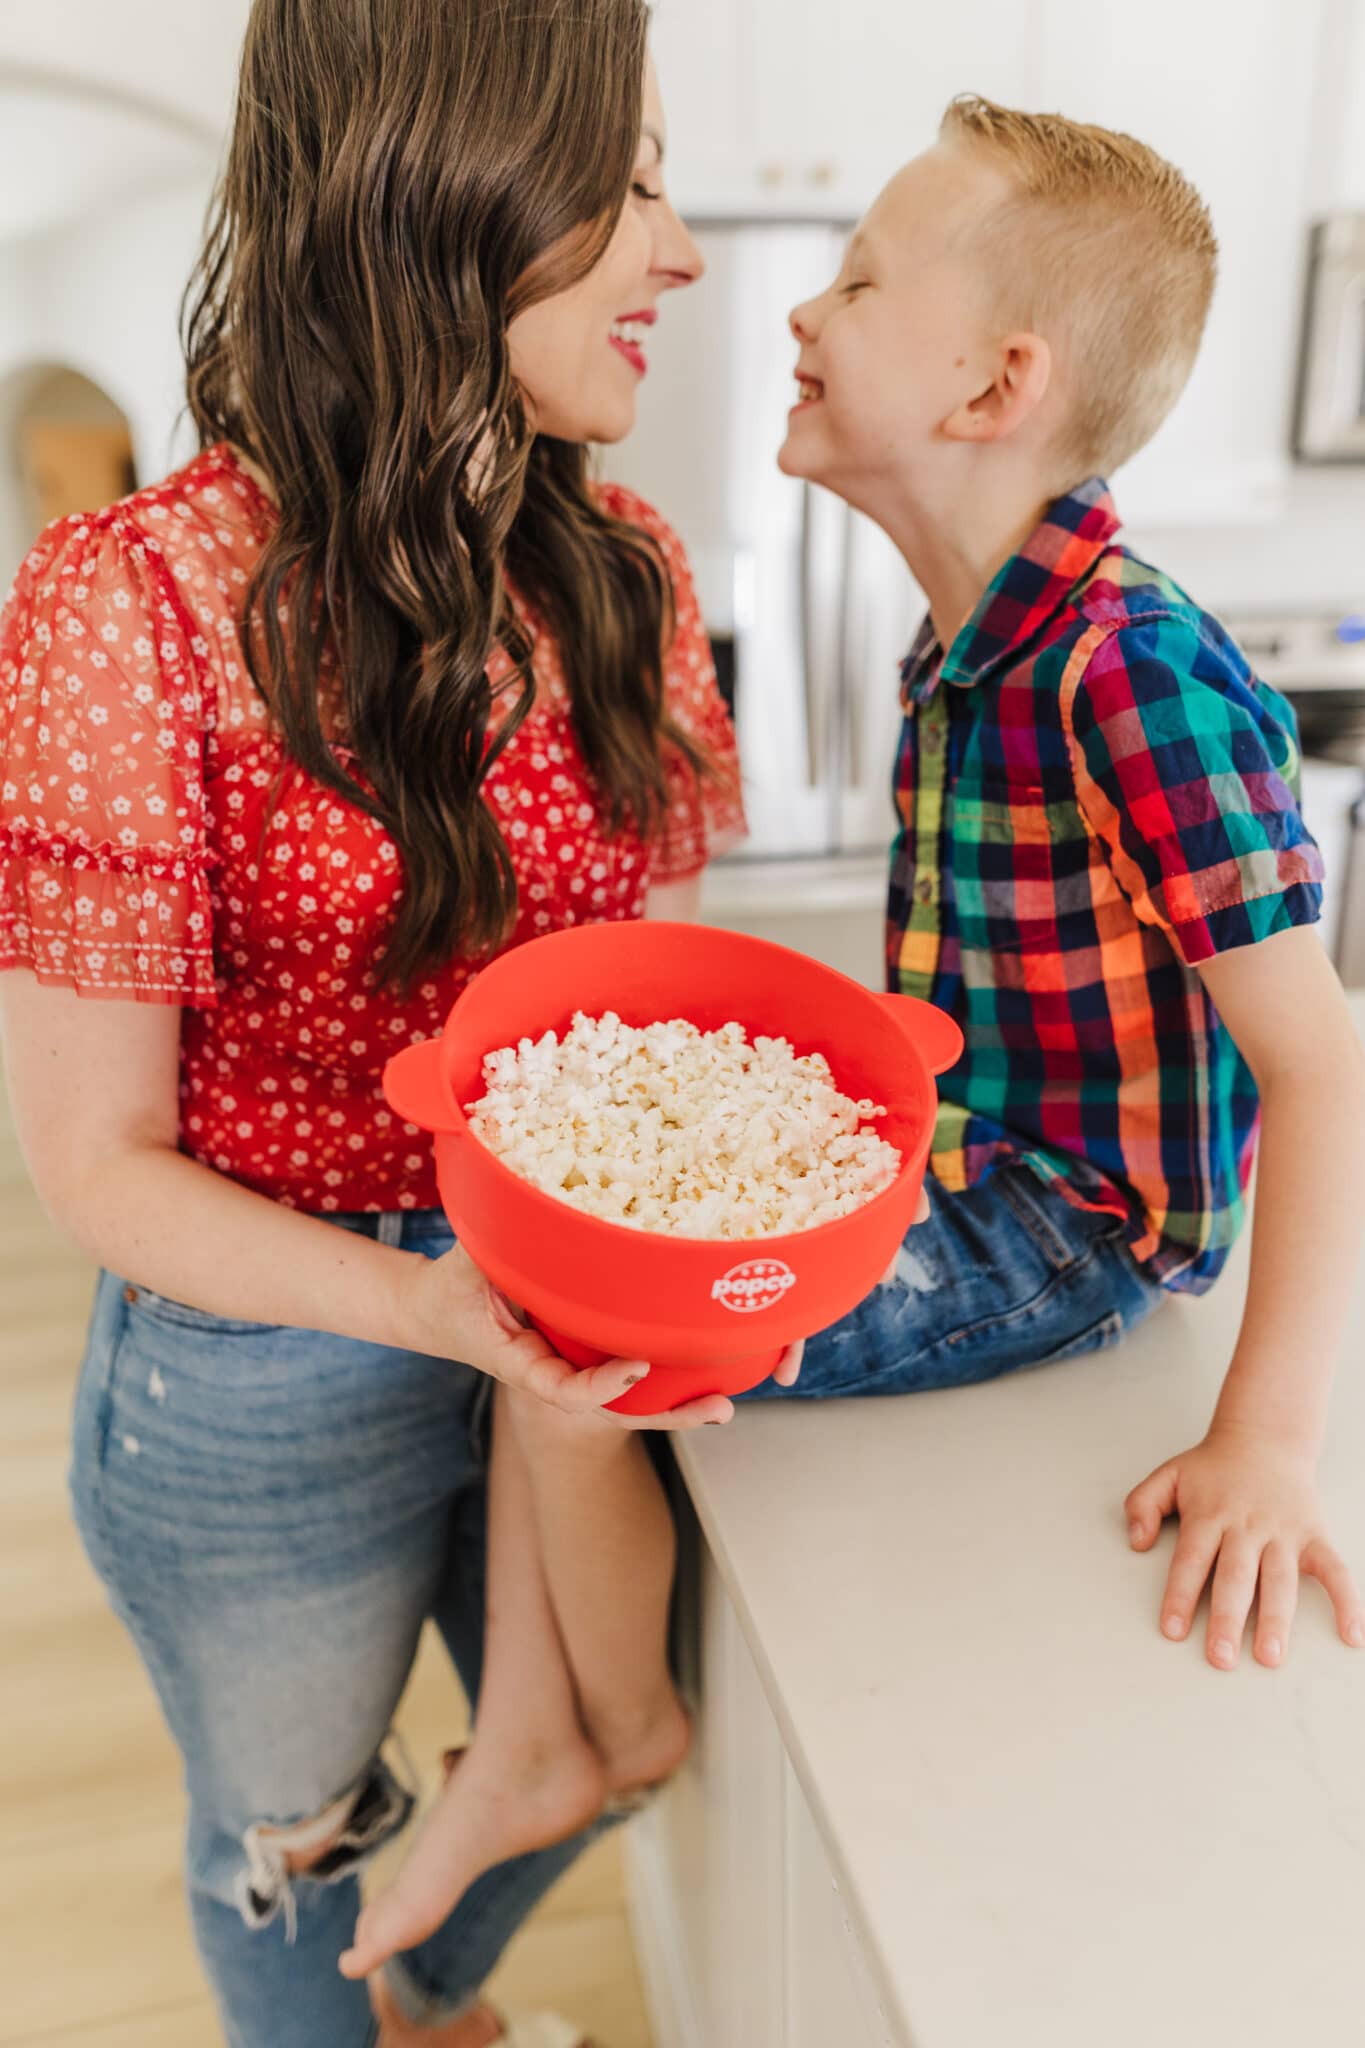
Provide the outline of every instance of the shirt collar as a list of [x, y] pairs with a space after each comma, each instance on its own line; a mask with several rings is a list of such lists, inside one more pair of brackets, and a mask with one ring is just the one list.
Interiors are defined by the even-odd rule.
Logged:
[[1059, 611], [1102, 553], [1121, 524], [1106, 482], [1096, 476], [1053, 502], [1028, 540], [1002, 567], [944, 655], [940, 649], [931, 619], [927, 616], [901, 669], [905, 703], [927, 702], [941, 679], [965, 688], [980, 682], [993, 670], [1017, 655]]

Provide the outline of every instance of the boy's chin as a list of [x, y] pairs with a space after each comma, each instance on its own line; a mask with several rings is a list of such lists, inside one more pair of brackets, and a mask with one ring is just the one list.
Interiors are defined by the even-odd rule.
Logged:
[[778, 453], [777, 466], [782, 473], [793, 478], [808, 481], [818, 481], [821, 466], [814, 452], [808, 445], [803, 445], [804, 438], [799, 431], [789, 431]]

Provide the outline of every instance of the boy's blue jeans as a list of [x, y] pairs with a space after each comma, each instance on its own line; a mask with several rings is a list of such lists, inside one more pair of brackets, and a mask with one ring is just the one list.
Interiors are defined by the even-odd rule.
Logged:
[[797, 1387], [787, 1391], [767, 1382], [745, 1400], [893, 1394], [968, 1384], [1017, 1369], [1107, 1348], [1163, 1300], [1163, 1290], [1144, 1275], [1124, 1245], [1118, 1218], [1078, 1211], [1021, 1164], [1010, 1164], [965, 1193], [950, 1194], [930, 1180], [931, 1218], [908, 1234], [891, 1283], [881, 1285], [851, 1314], [810, 1341]]
[[[99, 1283], [76, 1409], [72, 1493], [85, 1544], [145, 1662], [184, 1760], [190, 1804], [186, 1864], [193, 1926], [232, 2048], [370, 2048], [375, 2034], [365, 1990], [336, 1973], [358, 1911], [356, 1863], [405, 1821], [409, 1797], [380, 1752], [426, 1616], [434, 1617], [471, 1698], [477, 1691], [483, 1631], [487, 1383], [466, 1366], [329, 1336], [207, 1316], [105, 1275]], [[933, 1220], [910, 1233], [895, 1280], [810, 1346], [797, 1398], [955, 1385], [1112, 1343], [1160, 1299], [1114, 1235], [1114, 1222], [1073, 1212], [1022, 1168], [1008, 1168], [968, 1195], [934, 1192]], [[472, 1888], [437, 1935], [401, 1961], [394, 1988], [415, 2019], [450, 2016], [473, 1998], [519, 1924], [584, 1845], [585, 1837], [497, 1868]], [[341, 1848], [312, 1877], [288, 1879], [272, 1830], [323, 1816], [327, 1838], [350, 1808]], [[443, 1217], [426, 1212], [338, 1220], [434, 1257], [453, 1242]]]

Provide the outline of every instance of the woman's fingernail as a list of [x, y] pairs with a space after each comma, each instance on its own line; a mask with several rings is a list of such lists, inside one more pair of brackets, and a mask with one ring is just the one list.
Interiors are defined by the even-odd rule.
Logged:
[[1180, 1616], [1171, 1613], [1163, 1619], [1162, 1628], [1165, 1635], [1169, 1638], [1174, 1640], [1182, 1638], [1185, 1632], [1185, 1625]]
[[1281, 1660], [1282, 1646], [1278, 1638], [1271, 1638], [1265, 1643], [1263, 1651], [1265, 1661], [1276, 1664]]
[[1235, 1656], [1233, 1645], [1225, 1639], [1220, 1639], [1213, 1644], [1212, 1653], [1215, 1662], [1222, 1666], [1229, 1666], [1234, 1662]]
[[1365, 1646], [1365, 1626], [1357, 1619], [1351, 1623], [1348, 1629], [1347, 1638], [1350, 1645], [1357, 1648]]
[[1143, 1526], [1141, 1522], [1134, 1520], [1129, 1522], [1129, 1531], [1130, 1541], [1137, 1542], [1141, 1540], [1143, 1535]]

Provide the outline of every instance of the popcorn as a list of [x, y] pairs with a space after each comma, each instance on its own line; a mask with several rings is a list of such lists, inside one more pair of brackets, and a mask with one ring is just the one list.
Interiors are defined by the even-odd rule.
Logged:
[[901, 1167], [901, 1153], [866, 1125], [886, 1108], [840, 1094], [822, 1054], [797, 1055], [788, 1039], [758, 1036], [750, 1044], [744, 1027], [734, 1021], [710, 1033], [677, 1018], [638, 1029], [623, 1024], [614, 1012], [595, 1019], [579, 1012], [562, 1041], [554, 1032], [488, 1053], [483, 1062], [484, 1096], [466, 1108], [474, 1134], [517, 1174], [584, 1213], [635, 1228], [697, 1238], [753, 1238], [808, 1229], [846, 1215], [890, 1187]]

